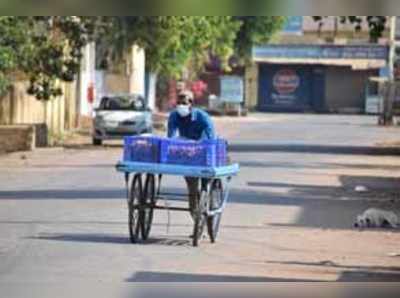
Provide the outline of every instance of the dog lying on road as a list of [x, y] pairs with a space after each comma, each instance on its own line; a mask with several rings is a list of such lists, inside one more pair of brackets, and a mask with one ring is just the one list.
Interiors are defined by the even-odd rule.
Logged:
[[354, 225], [355, 228], [398, 228], [400, 225], [399, 216], [395, 214], [395, 213], [391, 211], [387, 211], [379, 209], [372, 208], [367, 210], [362, 214], [358, 216]]

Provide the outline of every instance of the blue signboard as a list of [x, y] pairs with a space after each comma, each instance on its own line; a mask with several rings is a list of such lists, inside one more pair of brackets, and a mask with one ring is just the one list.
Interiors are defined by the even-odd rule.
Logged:
[[310, 67], [273, 65], [260, 65], [259, 90], [259, 108], [272, 107], [279, 107], [303, 109], [305, 107], [311, 105], [312, 84], [309, 83], [312, 81], [312, 73]]
[[283, 32], [287, 34], [294, 34], [301, 35], [303, 31], [303, 16], [288, 16], [287, 19]]
[[379, 76], [381, 77], [385, 77], [385, 78], [389, 77], [389, 73], [390, 73], [389, 67], [385, 66], [387, 67], [380, 68], [379, 72]]
[[221, 76], [220, 79], [221, 94], [220, 95], [221, 100], [225, 102], [235, 103], [239, 103], [243, 102], [243, 97], [244, 91], [243, 84], [243, 80], [241, 77], [237, 76]]
[[362, 45], [358, 46], [324, 45], [267, 45], [265, 46], [257, 46], [253, 48], [253, 59], [274, 58], [301, 58], [308, 59], [312, 58], [317, 59], [378, 59], [387, 60], [389, 51], [387, 46], [375, 45], [370, 45], [366, 46]]

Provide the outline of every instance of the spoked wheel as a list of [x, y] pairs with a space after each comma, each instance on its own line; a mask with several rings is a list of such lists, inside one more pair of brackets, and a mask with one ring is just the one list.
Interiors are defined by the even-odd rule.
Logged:
[[130, 239], [131, 243], [137, 243], [139, 237], [139, 233], [141, 224], [140, 207], [143, 195], [142, 180], [141, 174], [135, 175], [131, 185], [130, 195], [128, 204], [129, 214], [129, 227]]
[[[210, 196], [210, 208], [211, 210], [215, 210], [221, 208], [223, 203], [223, 191], [222, 184], [221, 180], [214, 180], [211, 187]], [[215, 243], [218, 233], [221, 219], [222, 213], [216, 213], [215, 215], [207, 217], [207, 224], [208, 234], [210, 238], [211, 243]]]
[[200, 194], [200, 199], [195, 201], [194, 212], [194, 222], [193, 243], [193, 247], [197, 247], [200, 240], [203, 234], [205, 223], [206, 225], [206, 217], [207, 203], [208, 195], [207, 191], [202, 190]]
[[154, 207], [156, 203], [156, 193], [155, 178], [153, 174], [148, 174], [146, 178], [145, 186], [144, 191], [142, 198], [142, 208], [140, 212], [141, 224], [141, 232], [143, 240], [147, 240], [149, 236], [153, 219], [153, 215]]

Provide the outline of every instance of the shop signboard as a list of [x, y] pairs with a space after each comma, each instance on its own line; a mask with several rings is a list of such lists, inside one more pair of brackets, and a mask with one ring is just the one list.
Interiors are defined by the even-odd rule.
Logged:
[[242, 77], [238, 76], [221, 76], [220, 79], [221, 92], [220, 97], [221, 101], [231, 103], [236, 103], [238, 104], [243, 102], [244, 98], [244, 90], [243, 81]]

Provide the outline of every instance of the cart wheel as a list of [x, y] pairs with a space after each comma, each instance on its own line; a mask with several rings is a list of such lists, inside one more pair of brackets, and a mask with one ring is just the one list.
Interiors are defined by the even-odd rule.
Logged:
[[[221, 180], [214, 180], [211, 188], [210, 201], [211, 210], [219, 209], [222, 206], [223, 202], [223, 193], [222, 184]], [[218, 234], [222, 213], [217, 213], [217, 214], [207, 217], [207, 224], [208, 234], [212, 243], [215, 243]]]
[[201, 191], [200, 198], [199, 200], [195, 202], [194, 211], [194, 218], [195, 224], [194, 222], [193, 242], [193, 246], [197, 248], [199, 241], [203, 235], [204, 227], [206, 223], [206, 212], [208, 195], [207, 191]]
[[153, 174], [148, 174], [146, 178], [145, 186], [144, 191], [142, 198], [142, 203], [141, 205], [145, 207], [140, 211], [141, 225], [141, 232], [143, 240], [147, 240], [149, 236], [153, 219], [153, 215], [154, 207], [156, 203], [155, 193], [156, 189], [155, 184], [155, 178]]
[[139, 235], [139, 231], [141, 219], [139, 208], [142, 198], [143, 194], [142, 185], [142, 178], [140, 174], [135, 175], [131, 186], [129, 204], [128, 206], [129, 210], [129, 227], [130, 239], [131, 243], [137, 243]]

